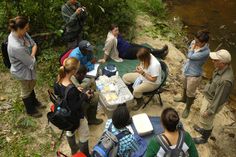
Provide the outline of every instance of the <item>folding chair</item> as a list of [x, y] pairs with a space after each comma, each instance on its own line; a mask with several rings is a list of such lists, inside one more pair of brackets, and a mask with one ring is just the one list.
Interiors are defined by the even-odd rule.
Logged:
[[149, 92], [147, 92], [143, 93], [144, 96], [148, 96], [149, 98], [147, 102], [146, 101], [143, 107], [144, 109], [146, 106], [152, 99], [157, 93], [159, 97], [159, 99], [160, 105], [163, 106], [163, 103], [161, 97], [161, 93], [164, 91], [163, 86], [164, 86], [168, 76], [168, 71], [169, 73], [168, 67], [164, 61], [160, 60], [159, 63], [160, 61], [162, 72], [161, 79], [161, 83], [158, 87], [158, 88], [153, 91]]

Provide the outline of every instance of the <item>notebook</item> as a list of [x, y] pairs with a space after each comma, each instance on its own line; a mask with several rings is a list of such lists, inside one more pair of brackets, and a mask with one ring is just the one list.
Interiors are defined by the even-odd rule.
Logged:
[[95, 65], [94, 63], [94, 69], [93, 70], [86, 73], [86, 77], [97, 77], [98, 73], [98, 69], [100, 64], [96, 63]]

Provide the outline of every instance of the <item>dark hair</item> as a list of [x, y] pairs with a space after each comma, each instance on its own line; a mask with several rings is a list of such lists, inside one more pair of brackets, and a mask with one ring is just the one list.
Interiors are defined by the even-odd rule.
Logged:
[[209, 31], [205, 29], [203, 30], [198, 31], [196, 35], [195, 34], [195, 38], [196, 38], [200, 41], [198, 42], [205, 43], [203, 42], [207, 43], [209, 40]]
[[172, 108], [168, 108], [164, 109], [161, 115], [161, 120], [162, 124], [168, 131], [173, 132], [177, 130], [177, 126], [179, 123], [179, 116], [177, 112], [177, 111]]
[[119, 26], [115, 24], [111, 24], [109, 28], [110, 32], [111, 31], [114, 29], [118, 27]]
[[112, 118], [112, 122], [114, 126], [118, 129], [122, 129], [122, 128], [126, 127], [126, 126], [131, 124], [131, 118], [128, 110], [126, 106], [126, 104], [121, 104], [123, 105], [119, 105], [113, 113]]
[[14, 18], [9, 20], [9, 29], [12, 30], [16, 31], [17, 29], [21, 29], [25, 28], [25, 27], [29, 22], [28, 18], [23, 16], [18, 16]]
[[138, 59], [144, 63], [144, 68], [148, 68], [150, 64], [151, 59], [150, 50], [151, 49], [145, 48], [140, 48], [138, 51], [137, 55], [136, 55]]

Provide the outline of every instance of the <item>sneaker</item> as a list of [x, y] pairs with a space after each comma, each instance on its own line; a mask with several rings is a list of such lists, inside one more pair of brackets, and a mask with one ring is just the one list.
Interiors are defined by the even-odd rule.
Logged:
[[121, 58], [115, 58], [117, 59], [113, 58], [112, 59], [116, 62], [123, 62], [123, 59]]

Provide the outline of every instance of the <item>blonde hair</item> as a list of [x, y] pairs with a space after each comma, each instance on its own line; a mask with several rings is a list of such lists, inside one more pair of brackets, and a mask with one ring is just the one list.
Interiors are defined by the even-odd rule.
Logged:
[[75, 70], [79, 69], [80, 64], [79, 60], [75, 59], [77, 58], [70, 57], [72, 58], [68, 58], [64, 60], [63, 64], [64, 65], [60, 67], [59, 70], [57, 79], [57, 83], [61, 83], [62, 79], [65, 78], [66, 74], [67, 74], [73, 71], [73, 70], [77, 71]]

